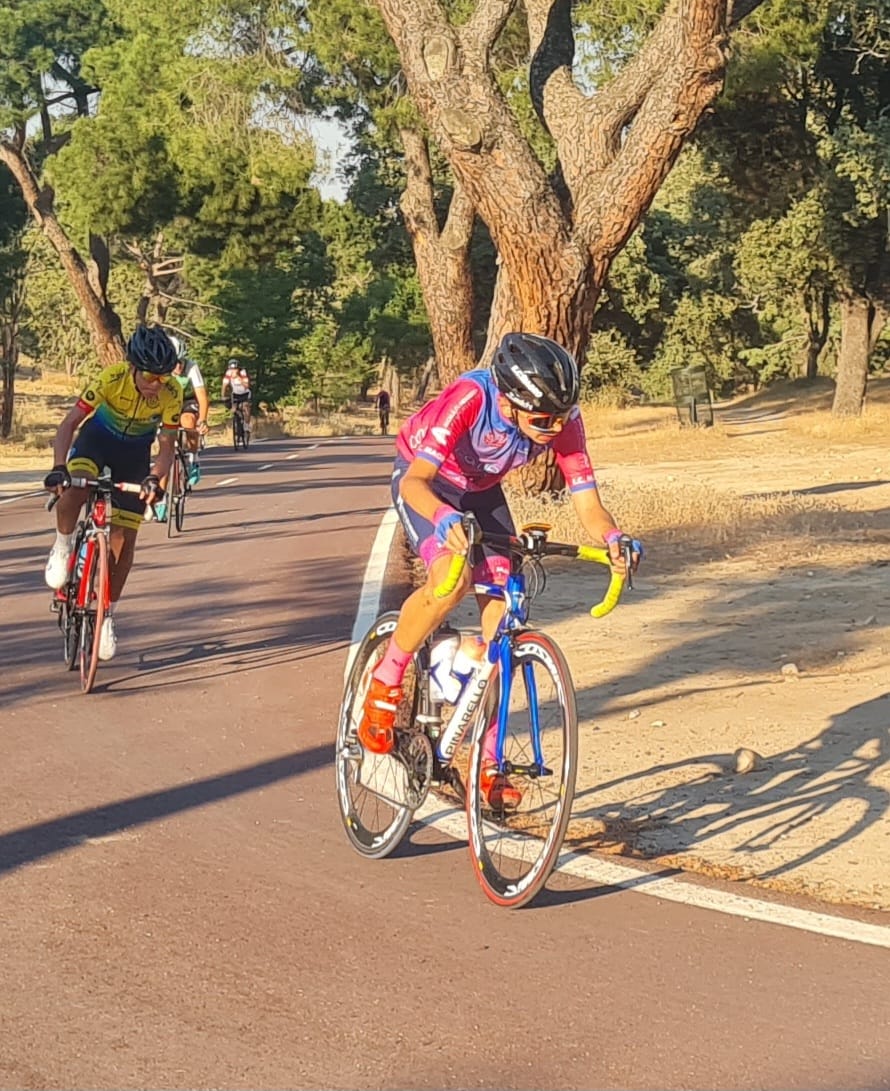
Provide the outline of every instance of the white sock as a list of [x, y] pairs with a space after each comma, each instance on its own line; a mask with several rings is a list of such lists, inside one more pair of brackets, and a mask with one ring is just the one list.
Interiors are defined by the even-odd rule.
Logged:
[[65, 534], [57, 531], [56, 537], [55, 548], [63, 552], [70, 552], [73, 547], [75, 533]]

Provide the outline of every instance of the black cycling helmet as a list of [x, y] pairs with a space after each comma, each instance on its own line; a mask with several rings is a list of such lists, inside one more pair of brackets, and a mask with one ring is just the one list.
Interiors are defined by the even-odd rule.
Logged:
[[575, 360], [569, 352], [553, 340], [539, 335], [515, 332], [503, 335], [495, 353], [491, 368], [497, 388], [512, 404], [526, 411], [561, 415], [577, 403], [580, 389], [579, 374]]
[[158, 326], [143, 326], [138, 327], [127, 342], [126, 355], [129, 362], [138, 368], [157, 375], [171, 374], [177, 363], [177, 352], [168, 335]]

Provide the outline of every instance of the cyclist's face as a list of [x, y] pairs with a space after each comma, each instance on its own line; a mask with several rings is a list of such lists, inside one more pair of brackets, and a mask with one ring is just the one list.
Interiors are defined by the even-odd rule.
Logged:
[[161, 384], [166, 376], [153, 374], [134, 367], [133, 371], [135, 384], [139, 393], [145, 397], [153, 397], [157, 396]]

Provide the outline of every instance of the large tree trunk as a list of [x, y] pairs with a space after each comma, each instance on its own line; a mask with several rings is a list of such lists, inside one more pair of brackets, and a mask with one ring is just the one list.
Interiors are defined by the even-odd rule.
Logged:
[[426, 138], [412, 129], [401, 129], [401, 138], [405, 154], [406, 186], [400, 202], [407, 229], [412, 241], [418, 275], [427, 311], [441, 381], [446, 384], [476, 365], [472, 336], [473, 288], [469, 256], [474, 219], [473, 207], [461, 185], [455, 187], [444, 227], [439, 228], [434, 202], [433, 183]]
[[871, 341], [871, 324], [875, 313], [869, 301], [862, 296], [850, 296], [841, 299], [840, 305], [841, 321], [841, 340], [837, 364], [836, 388], [831, 412], [836, 416], [853, 417], [861, 415], [865, 397]]
[[498, 290], [489, 336], [490, 346], [507, 327], [556, 337], [583, 359], [596, 301], [610, 265], [640, 221], [691, 132], [722, 86], [728, 19], [727, 0], [673, 0], [645, 45], [610, 85], [589, 98], [579, 88], [571, 72], [574, 45], [570, 0], [524, 0], [531, 48], [530, 85], [533, 103], [559, 149], [558, 171], [550, 177], [526, 140], [491, 71], [491, 50], [513, 8], [515, 0], [478, 0], [469, 19], [457, 28], [450, 23], [442, 0], [375, 0], [399, 52], [415, 105], [448, 159], [454, 175], [489, 228], [509, 288]]
[[0, 139], [0, 160], [7, 165], [20, 188], [30, 213], [57, 252], [83, 310], [100, 361], [104, 367], [118, 362], [123, 358], [124, 346], [120, 320], [102, 292], [103, 276], [101, 269], [93, 285], [87, 267], [54, 214], [52, 190], [48, 187], [41, 189], [37, 178], [22, 150], [14, 144]]
[[2, 377], [2, 389], [0, 389], [0, 438], [6, 439], [10, 436], [12, 428], [15, 393], [15, 378], [18, 354], [17, 321], [14, 319], [0, 322], [0, 377]]

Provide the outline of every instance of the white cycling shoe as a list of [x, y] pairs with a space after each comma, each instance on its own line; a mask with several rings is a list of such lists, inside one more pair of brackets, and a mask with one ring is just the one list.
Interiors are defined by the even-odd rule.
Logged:
[[57, 544], [52, 547], [45, 568], [45, 582], [52, 590], [57, 590], [63, 587], [67, 579], [70, 558], [73, 551], [71, 547], [64, 549]]
[[117, 639], [114, 624], [114, 618], [111, 616], [106, 616], [103, 621], [100, 637], [99, 648], [99, 659], [103, 661], [108, 661], [114, 658], [117, 650]]

